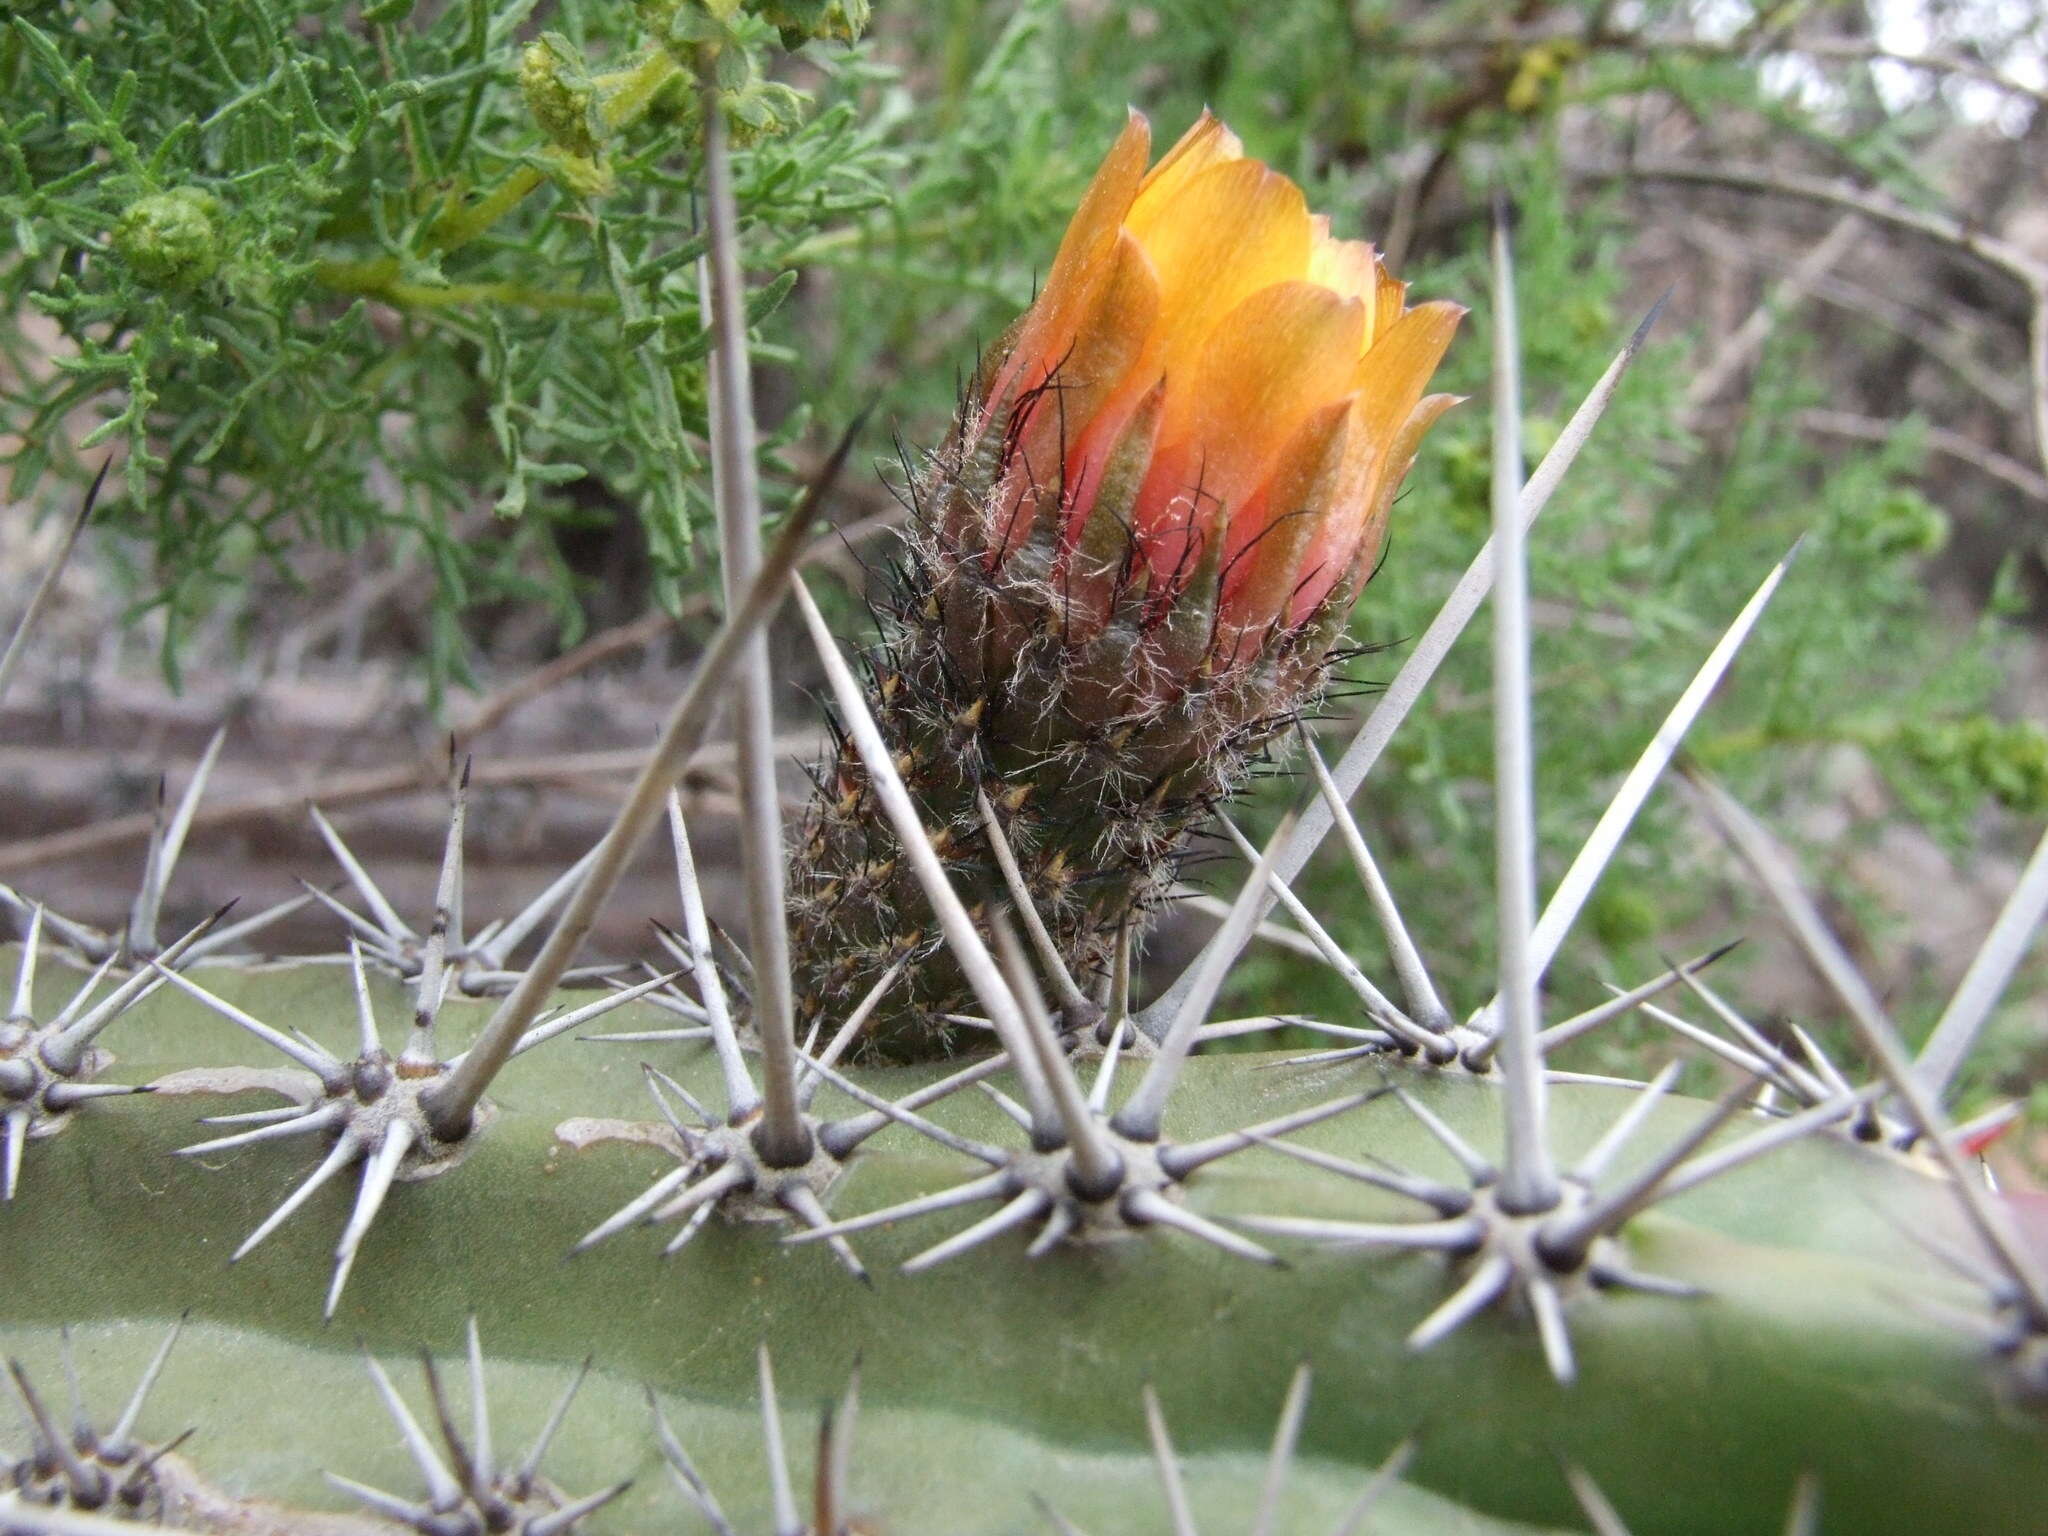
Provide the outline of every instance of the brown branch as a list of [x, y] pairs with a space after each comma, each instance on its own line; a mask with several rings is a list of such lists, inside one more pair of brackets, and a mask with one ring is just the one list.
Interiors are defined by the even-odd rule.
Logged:
[[[336, 776], [306, 790], [275, 791], [199, 809], [192, 821], [193, 831], [293, 811], [315, 798], [324, 806], [350, 804], [418, 789], [439, 781], [440, 774], [425, 776], [417, 762], [393, 769], [370, 770]], [[90, 854], [146, 840], [156, 819], [151, 812], [140, 812], [0, 846], [0, 872], [10, 873], [45, 863]]]
[[1738, 191], [1787, 196], [1861, 214], [1873, 221], [1960, 251], [2010, 278], [2036, 296], [2048, 285], [2048, 266], [2021, 248], [1983, 232], [1950, 215], [1911, 207], [1852, 184], [1762, 167], [1667, 160], [1634, 159], [1614, 162], [1582, 162], [1571, 167], [1574, 175], [1586, 181], [1628, 180], [1663, 181], [1715, 186]]
[[[683, 602], [674, 613], [657, 611], [600, 633], [544, 665], [487, 695], [454, 730], [458, 739], [469, 743], [501, 723], [509, 714], [583, 672], [616, 656], [654, 643], [686, 620], [709, 614], [713, 606], [709, 594], [700, 594]], [[847, 551], [902, 520], [902, 509], [893, 509], [828, 532], [812, 542], [802, 555], [802, 565], [824, 564], [843, 570], [848, 563]]]
[[1863, 39], [1782, 36], [1760, 42], [1741, 35], [1723, 42], [1690, 34], [1664, 34], [1592, 29], [1568, 25], [1469, 31], [1426, 38], [1400, 33], [1374, 39], [1375, 45], [1393, 53], [1424, 56], [1451, 55], [1572, 45], [1589, 51], [1628, 53], [1647, 57], [1679, 53], [1705, 57], [1747, 59], [1796, 54], [1833, 63], [1866, 64], [1887, 63], [1926, 73], [1958, 76], [2039, 105], [2048, 105], [2048, 88], [2035, 87], [1981, 60], [1953, 52], [1913, 52], [1891, 49]]
[[[1927, 448], [1971, 467], [2034, 500], [2048, 505], [2048, 479], [2024, 464], [1953, 430], [1931, 425], [1922, 428]], [[1798, 415], [1799, 426], [1811, 431], [1864, 442], [1889, 443], [1905, 429], [1905, 423], [1832, 410], [1812, 409]]]
[[702, 595], [684, 601], [674, 613], [658, 609], [630, 622], [603, 631], [547, 663], [485, 696], [454, 729], [455, 736], [466, 744], [487, 733], [517, 709], [604, 661], [654, 643], [686, 620], [708, 612], [711, 606], [708, 596]]
[[[279, 816], [295, 816], [310, 803], [328, 810], [446, 788], [446, 761], [438, 760], [339, 774], [306, 785], [267, 792], [200, 808], [191, 823], [194, 831]], [[510, 786], [623, 776], [637, 771], [645, 761], [645, 749], [635, 748], [546, 755], [477, 764], [470, 775], [473, 786]], [[155, 816], [143, 811], [0, 846], [0, 874], [100, 852], [147, 839]], [[779, 754], [792, 757], [822, 751], [825, 741], [817, 732], [787, 733], [774, 739]], [[719, 742], [705, 745], [687, 764], [691, 776], [731, 763], [731, 744]]]
[[[1886, 329], [1925, 353], [2000, 413], [2020, 415], [2025, 407], [2025, 383], [1980, 361], [1971, 349], [1974, 339], [1954, 327], [1957, 315], [1931, 313], [1890, 294], [1881, 295], [1831, 270], [1814, 276], [1805, 290], [1807, 296]], [[1684, 237], [1714, 258], [1728, 264], [1767, 266], [1787, 278], [1798, 270], [1791, 258], [1779, 258], [1759, 246], [1754, 237], [1734, 232], [1703, 216], [1686, 219]], [[1843, 215], [1852, 222], [1859, 216]]]
[[[296, 813], [309, 802], [329, 808], [359, 804], [443, 786], [446, 761], [437, 750], [407, 765], [338, 774], [301, 787], [271, 791], [199, 808], [191, 824], [194, 831]], [[710, 611], [709, 597], [687, 600], [676, 613], [654, 613], [606, 631], [485, 697], [454, 732], [465, 743], [500, 724], [514, 711], [602, 661], [656, 641], [686, 619]], [[94, 854], [146, 840], [154, 823], [153, 814], [141, 812], [0, 845], [0, 873], [10, 873], [50, 862]], [[477, 784], [519, 784], [577, 776], [626, 774], [637, 770], [646, 754], [638, 748], [479, 764], [472, 774]], [[822, 535], [808, 546], [801, 560], [844, 570], [851, 561], [847, 551], [902, 520], [901, 509], [891, 509]], [[778, 736], [778, 750], [792, 755], [818, 746], [814, 734]], [[729, 749], [721, 743], [708, 745], [692, 760], [692, 768], [726, 760]]]
[[1730, 380], [1756, 358], [1776, 327], [1779, 316], [1799, 305], [1818, 281], [1849, 253], [1862, 232], [1858, 215], [1844, 213], [1823, 240], [1814, 245], [1790, 272], [1776, 282], [1743, 322], [1720, 343], [1686, 388], [1681, 417], [1690, 419], [1717, 396]]
[[[446, 764], [438, 747], [413, 762], [386, 768], [343, 772], [291, 787], [201, 806], [191, 823], [194, 831], [298, 814], [310, 802], [331, 810], [444, 787]], [[711, 611], [709, 596], [688, 599], [673, 613], [655, 612], [605, 631], [483, 697], [456, 727], [454, 734], [467, 744], [502, 724], [512, 713], [603, 662], [656, 642], [684, 622]], [[145, 841], [154, 825], [153, 813], [140, 812], [0, 845], [0, 873], [12, 873], [51, 862], [92, 855]], [[593, 780], [636, 772], [645, 757], [641, 748], [484, 762], [473, 770], [472, 782], [483, 785], [580, 782], [578, 788], [595, 788]], [[851, 574], [860, 571], [853, 549], [902, 521], [903, 509], [894, 506], [817, 537], [805, 550], [801, 562]], [[778, 736], [776, 750], [790, 756], [820, 747], [814, 733]], [[691, 761], [693, 771], [729, 759], [726, 743], [707, 744]], [[334, 610], [346, 613], [362, 601], [361, 591], [352, 593]], [[370, 585], [378, 601], [398, 573]]]
[[2032, 426], [2037, 455], [2044, 474], [2048, 474], [2048, 265], [2018, 246], [1985, 233], [1948, 214], [1916, 209], [1854, 185], [1760, 167], [1669, 161], [1630, 161], [1621, 163], [1589, 163], [1573, 167], [1574, 174], [1588, 180], [1658, 180], [1720, 187], [1739, 191], [1792, 197], [1864, 215], [1873, 221], [1962, 253], [2020, 285], [2029, 300], [2028, 349]]
[[1883, 328], [1919, 349], [1997, 411], [2014, 417], [2023, 414], [2028, 393], [2025, 379], [2019, 379], [1980, 358], [1973, 348], [1981, 339], [1952, 322], [1963, 317], [1952, 315], [1936, 318], [1919, 309], [1841, 277], [1828, 274], [1815, 282], [1811, 291], [1815, 299]]

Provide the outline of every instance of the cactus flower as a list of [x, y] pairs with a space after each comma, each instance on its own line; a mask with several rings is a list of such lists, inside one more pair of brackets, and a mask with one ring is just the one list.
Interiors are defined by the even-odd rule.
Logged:
[[[1244, 154], [1237, 138], [1207, 114], [1149, 170], [1149, 125], [1133, 112], [1074, 213], [1038, 298], [985, 359], [950, 435], [915, 480], [906, 560], [874, 666], [875, 710], [957, 881], [988, 901], [1031, 900], [1061, 949], [1074, 995], [1106, 974], [1117, 939], [1165, 899], [1192, 828], [1243, 785], [1275, 734], [1315, 703], [1353, 601], [1379, 556], [1390, 503], [1425, 431], [1453, 400], [1424, 392], [1463, 312], [1444, 301], [1412, 306], [1369, 244], [1335, 238], [1290, 181]], [[848, 750], [822, 775], [794, 883], [800, 950], [820, 957], [804, 988], [811, 1007], [844, 1006], [889, 965], [911, 960], [907, 1013], [927, 1018], [965, 1002], [943, 961], [924, 965], [936, 942], [923, 897], [884, 841], [860, 764]], [[1024, 888], [1004, 875], [980, 803], [987, 797]]]
[[[1144, 565], [1156, 615], [1194, 580], [1208, 552], [1218, 556], [1216, 643], [1240, 660], [1269, 627], [1304, 623], [1335, 589], [1353, 593], [1378, 554], [1390, 502], [1422, 436], [1453, 398], [1423, 393], [1464, 311], [1442, 300], [1412, 307], [1369, 243], [1335, 238], [1288, 179], [1244, 155], [1237, 137], [1207, 113], [1148, 171], [1149, 124], [1134, 111], [1068, 227], [1040, 297], [1020, 323], [983, 403], [984, 426], [1007, 416], [1002, 463], [1010, 525], [992, 556], [997, 562], [1029, 524], [1058, 513], [1064, 562], [1091, 543], [1122, 555], [1124, 529]], [[1082, 570], [1073, 577], [1095, 589], [1110, 572]]]

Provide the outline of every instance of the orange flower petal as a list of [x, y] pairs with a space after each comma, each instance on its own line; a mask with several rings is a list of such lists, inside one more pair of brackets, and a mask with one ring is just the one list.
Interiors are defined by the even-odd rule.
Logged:
[[1361, 305], [1305, 280], [1268, 285], [1236, 304], [1214, 329], [1192, 372], [1168, 381], [1168, 406], [1161, 439], [1168, 445], [1194, 441], [1206, 445], [1219, 492], [1240, 500], [1253, 488], [1242, 475], [1257, 475], [1312, 408], [1349, 393], [1363, 317]]
[[1369, 242], [1338, 239], [1328, 234], [1328, 220], [1319, 218], [1313, 222], [1321, 226], [1312, 246], [1306, 274], [1309, 280], [1320, 283], [1348, 297], [1357, 298], [1368, 306], [1368, 324], [1365, 344], [1369, 346], [1375, 332], [1371, 325], [1376, 320], [1378, 266], [1373, 246]]
[[[1341, 573], [1370, 503], [1376, 465], [1386, 445], [1385, 435], [1375, 436], [1362, 393], [1349, 395], [1350, 423], [1336, 485], [1311, 545], [1303, 554], [1298, 571], [1311, 577], [1334, 564]], [[1331, 581], [1324, 579], [1319, 585], [1326, 592]]]
[[1405, 312], [1383, 333], [1357, 365], [1355, 382], [1361, 396], [1360, 408], [1363, 424], [1379, 458], [1405, 423], [1447, 349], [1466, 310], [1449, 301], [1432, 301]]
[[1417, 457], [1423, 438], [1443, 415], [1467, 397], [1447, 393], [1427, 395], [1417, 403], [1395, 438], [1387, 454], [1375, 491], [1375, 502], [1368, 510], [1368, 525], [1364, 536], [1376, 543], [1381, 529], [1372, 525], [1383, 525], [1395, 495]]
[[[1114, 440], [1146, 394], [1164, 375], [1172, 396], [1195, 370], [1204, 347], [1221, 318], [1255, 291], [1299, 276], [1305, 265], [1310, 233], [1305, 204], [1294, 185], [1255, 162], [1240, 159], [1210, 166], [1192, 178], [1183, 192], [1145, 221], [1131, 215], [1126, 232], [1142, 244], [1160, 288], [1160, 311], [1141, 359], [1129, 370], [1121, 386], [1105, 399], [1077, 444], [1077, 450], [1096, 459]], [[1075, 504], [1086, 508], [1085, 494]]]
[[1074, 280], [1081, 272], [1107, 258], [1143, 181], [1150, 147], [1150, 122], [1134, 109], [1128, 113], [1126, 124], [1100, 165], [1069, 224], [1044, 284], [1046, 294]]
[[[1335, 586], [1363, 566], [1369, 567], [1377, 561], [1393, 499], [1413, 463], [1423, 437], [1443, 414], [1465, 398], [1450, 394], [1432, 394], [1419, 401], [1383, 452], [1375, 453], [1377, 476], [1366, 485], [1350, 482], [1340, 494], [1341, 503], [1319, 528], [1317, 538], [1302, 559], [1288, 620], [1292, 626], [1306, 621]], [[1353, 447], [1362, 434], [1354, 434]]]
[[1138, 203], [1159, 207], [1177, 196], [1194, 176], [1216, 164], [1241, 159], [1243, 155], [1242, 142], [1217, 118], [1205, 108], [1196, 121], [1145, 176], [1138, 190]]
[[1133, 513], [1139, 535], [1157, 546], [1149, 551], [1155, 571], [1171, 571], [1178, 565], [1190, 532], [1213, 524], [1219, 505], [1233, 519], [1266, 475], [1269, 462], [1312, 410], [1345, 394], [1355, 366], [1363, 319], [1361, 304], [1303, 280], [1272, 285], [1246, 298], [1227, 314], [1190, 371], [1168, 376], [1166, 411], [1158, 451]]
[[1141, 356], [1157, 316], [1160, 302], [1158, 283], [1144, 250], [1130, 234], [1121, 232], [1089, 308], [1079, 319], [1070, 348], [1048, 361], [1045, 389], [1022, 408], [1023, 420], [1011, 458], [1014, 474], [1009, 512], [1025, 494], [1042, 500], [1045, 494], [1063, 486], [1075, 511], [1085, 511], [1076, 478], [1078, 449], [1084, 431]]
[[1161, 285], [1152, 263], [1140, 241], [1127, 232], [1119, 232], [1089, 310], [1079, 325], [1072, 348], [1057, 363], [1053, 379], [1058, 388], [1060, 404], [1070, 423], [1079, 424], [1094, 415], [1141, 357], [1155, 329], [1162, 305]]
[[1144, 177], [1150, 142], [1150, 127], [1143, 115], [1132, 111], [1078, 206], [1008, 364], [990, 398], [995, 401], [1021, 378], [1026, 389], [1039, 382], [1024, 370], [1039, 371], [1065, 351], [1107, 271], [1125, 219]]
[[1385, 335], [1403, 315], [1407, 285], [1395, 279], [1386, 269], [1383, 262], [1376, 262], [1375, 296], [1377, 313], [1373, 334], [1375, 338]]
[[[1399, 316], [1359, 362], [1352, 378], [1357, 420], [1349, 439], [1341, 500], [1362, 513], [1373, 501], [1373, 488], [1390, 448], [1435, 369], [1465, 312], [1460, 306], [1438, 301]], [[1339, 520], [1331, 526], [1331, 539], [1352, 538], [1354, 532]]]
[[1230, 525], [1226, 545], [1221, 616], [1225, 665], [1242, 658], [1247, 647], [1255, 650], [1266, 629], [1289, 608], [1302, 562], [1329, 516], [1346, 512], [1335, 503], [1342, 489], [1348, 442], [1354, 426], [1353, 400], [1346, 396], [1314, 410], [1282, 448], [1266, 481]]
[[1419, 450], [1421, 440], [1440, 417], [1452, 408], [1465, 402], [1468, 397], [1447, 393], [1437, 393], [1425, 397], [1418, 403], [1396, 439], [1390, 457], [1390, 462], [1399, 466], [1404, 476]]
[[[1406, 286], [1392, 277], [1369, 242], [1338, 239], [1287, 178], [1244, 156], [1241, 141], [1206, 111], [1148, 172], [1149, 126], [1133, 112], [1072, 219], [1038, 300], [1013, 330], [1015, 348], [987, 366], [983, 429], [1004, 480], [974, 497], [988, 521], [1025, 534], [1063, 579], [1117, 580], [1116, 541], [1136, 538], [1157, 614], [1202, 612], [1195, 629], [1207, 636], [1211, 612], [1224, 612], [1249, 635], [1311, 615], [1334, 589], [1349, 597], [1382, 538], [1389, 505], [1426, 429], [1453, 401], [1421, 396], [1464, 311], [1444, 302], [1406, 308]], [[1174, 603], [1190, 564], [1204, 571], [1202, 593]], [[1002, 562], [1008, 539], [987, 558]]]

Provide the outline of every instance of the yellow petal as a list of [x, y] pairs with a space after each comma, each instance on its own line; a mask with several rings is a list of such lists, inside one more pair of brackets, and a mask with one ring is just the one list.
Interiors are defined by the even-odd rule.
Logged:
[[[1356, 298], [1367, 305], [1369, 323], [1376, 317], [1378, 266], [1373, 246], [1369, 242], [1337, 239], [1329, 236], [1327, 219], [1316, 219], [1320, 226], [1310, 254], [1306, 277], [1349, 297]], [[1365, 341], [1369, 345], [1373, 334], [1370, 323]]]
[[1313, 408], [1350, 393], [1363, 317], [1360, 304], [1307, 281], [1288, 281], [1267, 286], [1236, 304], [1213, 330], [1192, 371], [1168, 379], [1168, 403], [1161, 441], [1169, 447], [1186, 442], [1201, 445], [1217, 492], [1239, 501], [1253, 488], [1241, 477], [1259, 472]]
[[[1407, 308], [1406, 291], [1367, 242], [1337, 238], [1289, 180], [1245, 155], [1240, 140], [1206, 111], [1148, 172], [1149, 126], [1133, 111], [1074, 215], [1038, 299], [1014, 329], [1015, 347], [976, 380], [988, 384], [981, 424], [1003, 479], [977, 501], [990, 521], [1023, 528], [1063, 583], [1120, 581], [1119, 539], [1150, 569], [1136, 578], [1168, 612], [1202, 610], [1199, 640], [1219, 613], [1257, 645], [1276, 623], [1299, 623], [1337, 592], [1347, 602], [1383, 538], [1389, 507], [1423, 434], [1453, 400], [1423, 395], [1464, 311], [1446, 302]], [[1191, 565], [1206, 573], [1201, 602], [1172, 603]], [[1069, 605], [1071, 618], [1099, 624], [1098, 604]]]
[[1155, 572], [1174, 570], [1192, 534], [1214, 524], [1219, 506], [1233, 519], [1265, 477], [1269, 463], [1312, 411], [1347, 394], [1364, 320], [1360, 304], [1304, 280], [1273, 285], [1249, 296], [1227, 314], [1190, 370], [1168, 375], [1166, 411], [1157, 452], [1133, 513], [1137, 531], [1147, 542]]
[[1417, 456], [1422, 440], [1442, 415], [1466, 398], [1445, 392], [1423, 397], [1411, 412], [1386, 455], [1362, 534], [1362, 542], [1377, 546], [1384, 533], [1384, 526], [1394, 498]]
[[1227, 312], [1257, 290], [1303, 276], [1310, 242], [1308, 217], [1301, 193], [1292, 183], [1254, 161], [1239, 160], [1213, 166], [1194, 177], [1172, 201], [1150, 212], [1134, 207], [1126, 227], [1144, 246], [1159, 279], [1162, 301], [1154, 372], [1167, 374], [1170, 390], [1207, 343], [1211, 331]]
[[1405, 312], [1383, 333], [1357, 365], [1355, 380], [1360, 396], [1360, 415], [1377, 460], [1384, 461], [1384, 451], [1409, 417], [1440, 362], [1466, 310], [1448, 301], [1431, 301]]
[[1383, 262], [1376, 262], [1375, 294], [1377, 311], [1373, 334], [1375, 338], [1385, 335], [1403, 315], [1407, 285], [1395, 279], [1386, 269]]
[[1020, 407], [1021, 423], [1013, 428], [1018, 443], [1010, 458], [1014, 470], [1009, 511], [1015, 511], [1015, 499], [1030, 493], [1036, 502], [1056, 488], [1066, 487], [1070, 507], [1080, 507], [1076, 451], [1092, 419], [1121, 384], [1143, 351], [1159, 310], [1159, 286], [1142, 247], [1129, 234], [1120, 234], [1090, 307], [1079, 319], [1069, 348], [1047, 361], [1043, 386]]
[[1128, 113], [1126, 124], [1100, 165], [1069, 224], [1046, 280], [1044, 290], [1047, 295], [1108, 257], [1144, 178], [1150, 143], [1149, 121], [1134, 109]]
[[1123, 428], [1147, 393], [1164, 377], [1171, 393], [1191, 374], [1218, 321], [1253, 292], [1299, 276], [1305, 265], [1311, 229], [1299, 189], [1255, 162], [1240, 159], [1212, 165], [1191, 180], [1170, 205], [1141, 220], [1134, 211], [1126, 232], [1142, 244], [1159, 287], [1160, 309], [1144, 352], [1120, 385], [1100, 406], [1078, 449], [1097, 457]]
[[1138, 190], [1139, 204], [1161, 205], [1178, 195], [1194, 176], [1216, 164], [1241, 159], [1243, 155], [1242, 142], [1217, 118], [1205, 108], [1196, 121], [1145, 176]]
[[1350, 434], [1341, 499], [1345, 504], [1361, 510], [1371, 505], [1373, 486], [1390, 447], [1430, 379], [1464, 312], [1459, 306], [1437, 302], [1398, 318], [1360, 361], [1352, 377], [1357, 428]]
[[1077, 426], [1093, 416], [1139, 360], [1156, 327], [1162, 303], [1160, 285], [1152, 263], [1137, 238], [1120, 231], [1105, 267], [1105, 276], [1085, 317], [1079, 323], [1071, 349], [1058, 361], [1053, 378], [1058, 388], [1060, 406], [1070, 424]]

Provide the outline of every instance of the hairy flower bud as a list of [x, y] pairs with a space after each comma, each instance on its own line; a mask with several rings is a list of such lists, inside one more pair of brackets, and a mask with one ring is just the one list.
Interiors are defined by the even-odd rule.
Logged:
[[[1074, 214], [1039, 297], [983, 366], [950, 437], [916, 484], [909, 573], [876, 667], [879, 712], [960, 878], [985, 898], [1006, 900], [977, 811], [977, 790], [996, 802], [1032, 897], [1084, 987], [1104, 972], [1116, 931], [1164, 897], [1191, 826], [1242, 785], [1271, 737], [1315, 702], [1350, 607], [1378, 558], [1393, 497], [1427, 429], [1454, 399], [1424, 393], [1464, 311], [1444, 301], [1414, 305], [1368, 244], [1334, 238], [1289, 180], [1243, 154], [1238, 139], [1207, 114], [1149, 170], [1149, 126], [1134, 112]], [[816, 999], [837, 1001], [877, 969], [925, 944], [922, 901], [874, 851], [859, 765], [842, 757], [811, 824], [804, 895], [832, 934], [835, 975], [817, 978]], [[953, 1003], [942, 982], [921, 974], [927, 1005]]]

